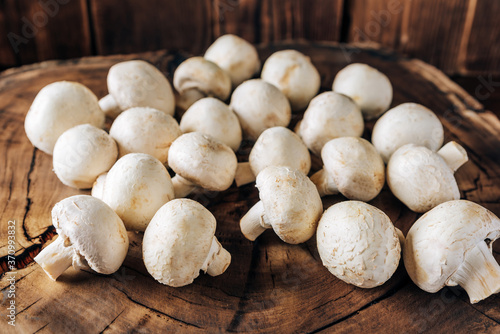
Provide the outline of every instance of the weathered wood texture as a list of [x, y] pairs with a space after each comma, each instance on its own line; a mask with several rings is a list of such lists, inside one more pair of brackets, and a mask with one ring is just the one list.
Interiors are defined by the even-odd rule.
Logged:
[[90, 25], [86, 0], [43, 0], [39, 1], [23, 0], [1, 0], [0, 5], [0, 67], [17, 66], [50, 59], [65, 59], [92, 55]]
[[[301, 245], [284, 245], [272, 231], [266, 232], [253, 243], [245, 239], [239, 230], [238, 220], [258, 199], [257, 189], [251, 184], [239, 189], [234, 186], [222, 193], [198, 193], [192, 196], [206, 206], [218, 219], [216, 235], [232, 256], [232, 263], [224, 274], [216, 278], [201, 274], [191, 286], [172, 288], [157, 283], [147, 273], [141, 259], [141, 234], [130, 233], [131, 245], [126, 261], [118, 272], [109, 276], [71, 270], [64, 273], [57, 282], [52, 282], [32, 259], [54, 234], [50, 217], [51, 207], [59, 200], [79, 192], [62, 185], [51, 170], [51, 157], [32, 148], [24, 133], [23, 123], [25, 115], [35, 95], [44, 85], [57, 80], [76, 80], [88, 86], [100, 97], [106, 93], [105, 78], [109, 67], [116, 62], [134, 58], [147, 59], [167, 74], [171, 73], [183, 56], [175, 52], [157, 52], [124, 56], [83, 58], [75, 61], [49, 62], [7, 71], [0, 75], [0, 112], [2, 123], [0, 154], [3, 158], [0, 179], [0, 255], [1, 273], [6, 269], [7, 239], [7, 224], [9, 220], [16, 220], [18, 270], [16, 274], [4, 273], [0, 281], [0, 288], [4, 294], [8, 288], [7, 277], [16, 276], [17, 332], [30, 333], [39, 330], [49, 333], [97, 333], [101, 331], [115, 333], [202, 332], [221, 332], [226, 331], [280, 333], [303, 332], [401, 332], [474, 332], [497, 333], [500, 329], [500, 296], [496, 295], [476, 305], [470, 305], [466, 294], [460, 289], [447, 289], [435, 294], [429, 294], [420, 290], [411, 282], [402, 265], [385, 285], [372, 289], [362, 289], [346, 284], [332, 276], [322, 265], [316, 249], [315, 238]], [[500, 120], [437, 69], [418, 60], [403, 59], [386, 52], [322, 44], [276, 44], [259, 49], [262, 59], [278, 49], [294, 48], [310, 56], [321, 73], [323, 89], [328, 89], [336, 72], [348, 63], [347, 54], [351, 60], [371, 64], [388, 75], [394, 86], [394, 105], [409, 101], [421, 103], [435, 111], [445, 126], [446, 140], [456, 140], [466, 148], [471, 160], [456, 173], [462, 197], [478, 202], [500, 216]], [[419, 216], [406, 208], [386, 189], [370, 203], [385, 211], [404, 234]], [[1, 310], [0, 333], [14, 332], [4, 318], [8, 298], [4, 297], [0, 304]], [[324, 199], [325, 207], [345, 199], [341, 196], [331, 196]], [[365, 138], [370, 138], [373, 121], [367, 127]], [[239, 151], [240, 158], [248, 153], [248, 145]], [[495, 244], [495, 256], [500, 260], [499, 247]]]
[[[436, 66], [449, 74], [500, 74], [500, 27], [497, 19], [500, 9], [498, 1], [476, 0], [388, 0], [185, 0], [181, 1], [169, 0], [141, 1], [137, 0], [64, 0], [18, 1], [5, 0], [0, 3], [0, 69], [50, 59], [65, 59], [92, 54], [97, 55], [151, 51], [162, 49], [183, 50], [196, 54], [202, 53], [214, 39], [225, 33], [234, 33], [254, 43], [302, 39], [313, 41], [362, 42], [380, 45], [423, 60]], [[11, 43], [13, 34], [19, 36], [19, 48]], [[37, 32], [33, 34], [29, 27], [34, 24]]]

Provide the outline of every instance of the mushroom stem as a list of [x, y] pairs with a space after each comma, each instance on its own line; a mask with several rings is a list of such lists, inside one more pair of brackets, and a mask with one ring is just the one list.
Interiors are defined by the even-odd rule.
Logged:
[[74, 252], [72, 246], [64, 246], [64, 239], [58, 235], [57, 239], [39, 253], [34, 259], [42, 268], [51, 279], [55, 281], [62, 273], [72, 265]]
[[467, 153], [463, 147], [457, 143], [452, 140], [442, 147], [437, 153], [444, 159], [446, 163], [454, 172], [464, 164], [468, 159]]
[[215, 236], [214, 236], [212, 240], [212, 244], [206, 259], [204, 263], [200, 269], [212, 276], [216, 276], [220, 275], [225, 272], [231, 261], [231, 256], [229, 252], [225, 249], [222, 246]]
[[235, 182], [238, 187], [242, 186], [255, 181], [256, 177], [253, 172], [252, 170], [249, 162], [241, 162], [243, 163], [238, 163], [235, 176]]
[[265, 221], [265, 212], [264, 207], [262, 201], [259, 201], [244, 215], [240, 221], [240, 227], [243, 234], [249, 240], [253, 241], [261, 234], [267, 229], [271, 228], [271, 225]]
[[172, 182], [174, 190], [175, 198], [180, 198], [185, 197], [191, 193], [196, 187], [196, 185], [178, 174], [172, 178]]
[[114, 118], [121, 112], [121, 110], [116, 101], [111, 94], [109, 94], [99, 100], [99, 105], [105, 115]]
[[197, 101], [207, 96], [205, 94], [199, 90], [194, 88], [191, 88], [186, 90], [179, 94], [178, 98], [176, 99], [176, 103], [178, 107], [179, 107], [183, 110], [186, 110], [193, 104]]
[[98, 176], [98, 177], [94, 183], [92, 188], [91, 193], [92, 196], [102, 200], [104, 191], [105, 181], [108, 173], [107, 172]]
[[450, 278], [447, 285], [451, 285], [458, 284], [466, 290], [471, 302], [476, 303], [488, 297], [493, 294], [500, 292], [500, 267], [493, 255], [491, 250], [488, 246], [485, 241], [481, 241], [472, 249], [468, 251], [465, 255], [464, 261], [458, 269]]
[[316, 186], [321, 197], [327, 195], [331, 195], [336, 194], [339, 192], [335, 182], [331, 176], [326, 172], [324, 168], [323, 168], [311, 176], [311, 180]]

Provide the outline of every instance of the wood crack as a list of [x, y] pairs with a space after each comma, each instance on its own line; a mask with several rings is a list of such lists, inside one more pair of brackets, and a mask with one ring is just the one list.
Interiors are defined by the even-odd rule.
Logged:
[[168, 318], [186, 325], [200, 329], [202, 329], [202, 327], [196, 325], [185, 321], [174, 317], [168, 314], [154, 308], [148, 306], [140, 302], [135, 300], [131, 297], [124, 291], [120, 289], [115, 286], [113, 286], [116, 290], [120, 292], [127, 297], [127, 299], [134, 303], [135, 304], [147, 309], [155, 313], [168, 317]]
[[244, 308], [248, 299], [247, 295], [251, 290], [251, 278], [257, 265], [258, 259], [260, 254], [259, 241], [258, 238], [253, 244], [250, 266], [249, 267], [243, 292], [243, 294], [240, 298], [238, 305], [233, 317], [230, 322], [227, 329], [228, 332], [236, 332], [239, 325], [240, 324], [245, 313]]
[[29, 234], [27, 230], [25, 225], [26, 219], [31, 207], [32, 201], [29, 195], [30, 193], [31, 179], [31, 175], [34, 169], [35, 164], [36, 160], [36, 153], [37, 149], [35, 148], [34, 147], [32, 157], [29, 170], [27, 174], [26, 204], [25, 211], [22, 223], [22, 227], [24, 235], [28, 241], [31, 241], [32, 239]]
[[317, 333], [334, 326], [351, 318], [374, 305], [378, 304], [382, 301], [391, 297], [399, 291], [404, 288], [407, 282], [406, 281], [401, 284], [399, 284], [392, 289], [386, 292], [386, 293], [370, 302], [362, 306], [358, 309], [343, 317], [330, 323], [319, 328], [313, 331], [309, 332], [310, 334]]
[[46, 324], [37, 330], [38, 331], [33, 332], [33, 334], [40, 332], [42, 330], [50, 324], [50, 322]]
[[32, 306], [34, 305], [42, 299], [44, 298], [40, 298], [34, 302], [26, 307], [22, 310], [16, 313], [16, 316], [22, 313], [28, 309]]
[[329, 300], [319, 305], [312, 309], [314, 310], [318, 309], [330, 303], [332, 303], [344, 298], [351, 294], [351, 293], [355, 291], [354, 289], [350, 291], [343, 295], [331, 300]]
[[109, 329], [109, 328], [117, 319], [125, 310], [126, 309], [123, 309], [107, 326], [99, 333], [101, 334], [105, 332], [105, 331]]

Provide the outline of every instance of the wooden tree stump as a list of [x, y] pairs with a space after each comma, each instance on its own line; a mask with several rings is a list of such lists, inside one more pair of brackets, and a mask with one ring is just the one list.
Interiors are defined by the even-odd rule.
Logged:
[[[107, 276], [70, 269], [54, 283], [32, 259], [55, 235], [50, 216], [52, 205], [70, 195], [90, 193], [65, 187], [53, 173], [51, 157], [32, 147], [24, 132], [24, 117], [37, 92], [44, 86], [54, 81], [69, 80], [84, 83], [100, 97], [107, 93], [106, 76], [110, 66], [121, 61], [141, 58], [156, 64], [171, 80], [174, 69], [188, 55], [160, 50], [159, 52], [47, 62], [10, 70], [0, 74], [1, 155], [3, 159], [1, 178], [0, 262], [2, 298], [0, 332], [94, 333], [101, 332], [126, 333], [207, 332], [255, 332], [278, 333], [331, 331], [338, 332], [426, 332], [500, 332], [500, 295], [471, 306], [464, 290], [447, 288], [435, 294], [423, 292], [411, 282], [402, 264], [392, 278], [383, 286], [372, 289], [360, 289], [336, 279], [321, 265], [314, 238], [301, 245], [286, 245], [270, 230], [253, 242], [246, 240], [239, 230], [239, 219], [258, 199], [258, 193], [253, 184], [219, 193], [198, 192], [190, 196], [206, 206], [218, 220], [216, 236], [232, 256], [232, 264], [222, 276], [212, 277], [202, 274], [189, 287], [173, 288], [162, 285], [149, 276], [142, 262], [140, 233], [129, 233], [131, 245], [126, 261], [117, 273]], [[500, 120], [435, 68], [420, 61], [402, 58], [388, 52], [329, 44], [277, 44], [259, 47], [262, 60], [279, 49], [293, 48], [309, 55], [321, 74], [323, 90], [329, 90], [336, 73], [350, 62], [362, 62], [372, 65], [388, 75], [394, 87], [393, 106], [406, 102], [420, 103], [435, 111], [445, 127], [445, 142], [455, 140], [465, 147], [471, 160], [456, 173], [462, 197], [477, 202], [500, 216]], [[371, 203], [384, 211], [405, 234], [418, 216], [399, 202], [386, 187]], [[16, 221], [16, 271], [8, 272], [8, 221]], [[10, 277], [15, 277], [16, 327], [9, 326], [6, 318]], [[325, 198], [325, 207], [346, 199], [339, 195]], [[247, 142], [238, 153], [243, 160], [251, 147]], [[370, 139], [373, 122], [368, 122], [364, 137]], [[495, 247], [495, 256], [500, 259], [498, 243]], [[320, 168], [317, 158], [313, 169]], [[301, 118], [299, 114], [294, 116], [294, 122]]]

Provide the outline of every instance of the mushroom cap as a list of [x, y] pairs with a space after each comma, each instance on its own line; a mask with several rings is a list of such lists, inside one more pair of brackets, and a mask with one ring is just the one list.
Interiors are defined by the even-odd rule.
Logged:
[[159, 282], [170, 286], [177, 287], [190, 284], [199, 274], [201, 268], [208, 254], [216, 228], [216, 219], [207, 209], [197, 202], [189, 199], [175, 199], [162, 206], [154, 216], [145, 232], [143, 242], [143, 259], [148, 272]]
[[251, 44], [245, 40], [235, 35], [227, 34], [216, 39], [212, 45], [205, 52], [204, 58], [215, 63], [221, 68], [227, 72], [231, 79], [232, 86], [236, 87], [244, 81], [251, 78], [260, 68], [260, 60], [256, 48]]
[[290, 105], [285, 95], [275, 86], [260, 79], [247, 80], [235, 89], [231, 98], [230, 106], [238, 117], [244, 134], [251, 139], [257, 139], [263, 131], [269, 128], [277, 126], [288, 126], [291, 119], [291, 112]]
[[230, 147], [236, 152], [241, 144], [242, 137], [242, 133], [238, 118], [234, 112], [223, 102], [215, 98], [207, 97], [197, 101], [184, 113], [180, 122], [180, 128], [184, 133], [193, 132], [200, 132], [211, 136]]
[[74, 127], [64, 132], [58, 139], [54, 147], [53, 156], [53, 164], [54, 172], [62, 183], [68, 186], [80, 189], [86, 189], [91, 188], [99, 175], [106, 172], [112, 167], [116, 160], [118, 155], [118, 150], [115, 141], [103, 130], [95, 127], [89, 124], [82, 124]]
[[382, 285], [393, 275], [398, 266], [401, 255], [401, 248], [396, 229], [387, 215], [377, 208], [363, 202], [355, 201], [345, 201], [331, 206], [325, 211], [318, 224], [317, 237], [318, 251], [324, 266], [336, 277], [348, 283], [364, 288], [370, 288]]
[[489, 239], [493, 241], [489, 244], [490, 250], [494, 241], [500, 237], [500, 219], [490, 211], [475, 203], [464, 200], [454, 200], [440, 204], [420, 217], [413, 225], [408, 232], [403, 253], [405, 267], [414, 283], [427, 292], [436, 292], [446, 285], [457, 285], [448, 281], [464, 261], [466, 253], [473, 248], [480, 242]]
[[123, 262], [128, 251], [129, 241], [123, 222], [115, 212], [107, 205], [102, 201], [94, 197], [86, 195], [76, 195], [62, 200], [55, 205], [52, 210], [52, 222], [60, 237], [64, 239], [66, 245], [71, 245], [75, 253], [73, 261], [80, 262], [83, 257], [90, 268], [99, 273], [106, 274], [110, 274], [117, 271]]
[[228, 74], [216, 64], [202, 57], [191, 57], [180, 64], [175, 71], [173, 81], [175, 89], [181, 94], [190, 89], [195, 89], [207, 96], [212, 96], [225, 101], [229, 96], [231, 92], [231, 80]]
[[178, 174], [184, 178], [197, 185], [208, 190], [215, 191], [222, 191], [228, 189], [233, 182], [237, 166], [237, 159], [235, 154], [231, 148], [208, 135], [197, 132], [192, 132], [182, 135], [174, 141], [170, 149], [168, 160], [168, 165]]
[[393, 92], [391, 84], [387, 76], [376, 69], [366, 64], [355, 63], [347, 66], [337, 73], [332, 86], [332, 90], [338, 93], [341, 93], [350, 97], [358, 104], [366, 120], [372, 119], [377, 117], [386, 111], [389, 107], [392, 101]]
[[378, 195], [382, 189], [385, 182], [385, 166], [380, 156], [372, 144], [363, 138], [355, 137], [342, 137], [331, 140], [323, 147], [321, 155], [324, 163], [324, 168], [330, 177], [332, 177], [340, 193], [350, 199], [365, 201], [369, 201]]
[[168, 115], [174, 115], [175, 109], [175, 100], [171, 86], [165, 76], [156, 67], [145, 61], [139, 60], [132, 60], [119, 63], [112, 66], [109, 71], [107, 78], [107, 83], [109, 92], [113, 97], [121, 110], [125, 110], [136, 107], [150, 107], [159, 110]]
[[182, 134], [182, 132], [176, 120], [171, 116], [153, 108], [145, 107], [138, 107], [129, 109], [121, 113], [114, 121], [110, 129], [110, 135], [118, 143], [119, 155], [121, 157], [129, 153], [146, 153], [156, 158], [163, 163], [167, 162], [168, 153], [171, 143]]
[[303, 172], [284, 166], [269, 166], [260, 172], [257, 176], [256, 181], [256, 185], [259, 190], [259, 195], [264, 207], [266, 220], [271, 226], [280, 239], [287, 243], [296, 244], [304, 242], [311, 238], [315, 233], [318, 221], [321, 216], [323, 209], [322, 202], [315, 185], [311, 181]]
[[283, 50], [274, 53], [265, 61], [261, 75], [262, 79], [274, 85], [280, 89], [290, 101], [291, 107], [293, 111], [304, 109], [319, 90], [321, 82], [319, 73], [315, 67], [311, 62], [310, 58], [295, 50]]
[[297, 169], [308, 175], [311, 165], [311, 160], [309, 152], [307, 148], [300, 138], [292, 131], [284, 127], [274, 127], [266, 130], [259, 136], [252, 149], [249, 156], [250, 166], [255, 176], [264, 169], [269, 166], [287, 166], [293, 169]]
[[389, 110], [377, 120], [373, 129], [372, 136], [372, 143], [383, 158], [384, 162], [388, 162], [391, 156], [398, 148], [407, 144], [413, 144], [426, 147], [433, 151], [437, 151], [442, 146], [444, 138], [444, 132], [443, 127], [437, 116], [429, 109], [419, 104], [413, 103], [404, 103]]
[[119, 159], [109, 171], [104, 181], [102, 196], [102, 200], [110, 206], [120, 217], [128, 230], [133, 230], [144, 231], [153, 216], [160, 207], [175, 197], [172, 182], [167, 170], [163, 164], [157, 159], [147, 154], [141, 153], [130, 153]]
[[48, 154], [52, 154], [56, 142], [59, 136], [65, 131], [77, 125], [87, 123], [100, 128], [104, 125], [105, 115], [99, 106], [97, 97], [85, 86], [75, 82], [62, 81], [52, 83], [42, 88], [35, 98], [26, 116], [24, 127], [26, 134], [31, 143], [37, 148]]
[[299, 135], [310, 150], [315, 154], [319, 156], [323, 147], [329, 140], [341, 137], [345, 137], [349, 136], [358, 137], [363, 134], [364, 126], [363, 117], [359, 108], [350, 98], [344, 95], [333, 92], [325, 92], [313, 98], [305, 112], [299, 128]]
[[447, 201], [460, 199], [460, 193], [452, 170], [450, 169], [441, 156], [425, 147], [412, 144], [407, 144], [398, 149], [392, 155], [387, 166], [387, 182], [393, 194], [411, 210], [417, 212], [425, 212], [442, 203]]

